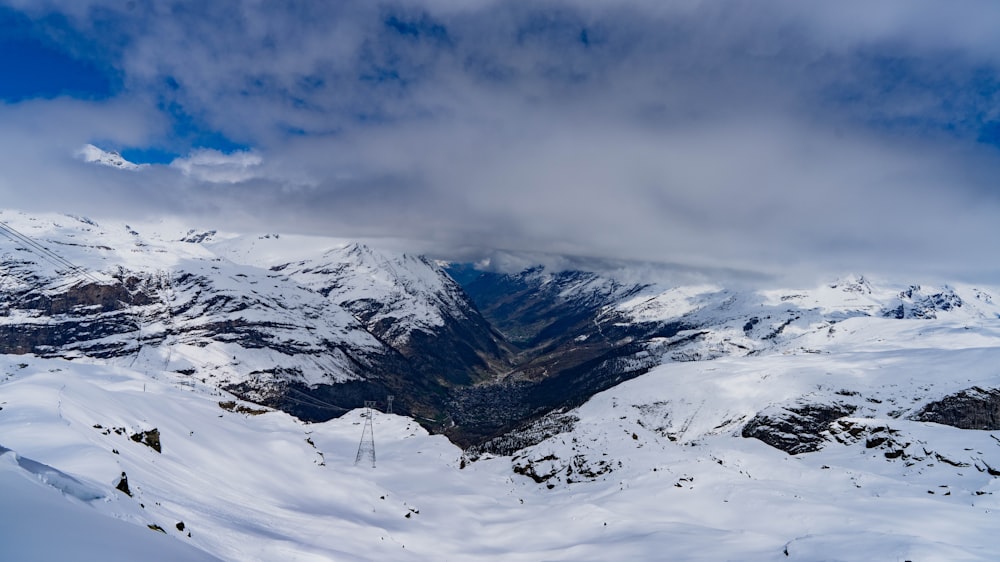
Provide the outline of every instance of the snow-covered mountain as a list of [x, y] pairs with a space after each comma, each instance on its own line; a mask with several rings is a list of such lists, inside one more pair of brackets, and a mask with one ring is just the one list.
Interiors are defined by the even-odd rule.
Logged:
[[[621, 282], [605, 274], [534, 268], [515, 275], [441, 269], [435, 262], [342, 240], [101, 224], [83, 218], [2, 211], [0, 241], [0, 475], [5, 519], [24, 523], [0, 531], [3, 557], [42, 552], [35, 526], [48, 518], [91, 529], [93, 540], [67, 535], [78, 560], [127, 559], [138, 548], [158, 549], [167, 560], [384, 559], [420, 560], [661, 559], [813, 560], [831, 559], [989, 560], [995, 557], [1000, 461], [1000, 308], [996, 288], [888, 282], [855, 276], [792, 291]], [[397, 417], [374, 410], [378, 468], [354, 463], [366, 418], [354, 407], [395, 394]]]
[[275, 266], [271, 269], [321, 294], [355, 315], [372, 333], [408, 358], [420, 372], [440, 379], [441, 385], [469, 384], [503, 368], [506, 358], [498, 337], [461, 288], [439, 265], [424, 257], [388, 254], [357, 243], [325, 251], [320, 257]]
[[76, 156], [85, 162], [95, 164], [102, 165], [124, 170], [139, 170], [147, 165], [142, 164], [136, 164], [127, 160], [117, 152], [110, 152], [102, 149], [91, 144], [86, 144], [76, 152]]
[[310, 419], [327, 419], [373, 399], [384, 403], [387, 395], [397, 395], [396, 408], [432, 419], [443, 419], [443, 397], [451, 384], [467, 384], [504, 360], [496, 337], [459, 288], [436, 264], [421, 258], [381, 254], [358, 244], [344, 246], [341, 241], [264, 235], [227, 235], [212, 231], [144, 233], [128, 225], [103, 226], [84, 218], [3, 212], [0, 217], [12, 230], [0, 239], [0, 263], [6, 272], [0, 291], [4, 337], [1, 352], [102, 361], [139, 368], [173, 371]]
[[[585, 272], [548, 272], [538, 267], [514, 275], [485, 273], [475, 276], [463, 272], [464, 285], [485, 316], [522, 349], [521, 360], [498, 384], [461, 390], [454, 405], [457, 418], [484, 436], [510, 429], [522, 420], [534, 418], [556, 407], [573, 408], [593, 395], [666, 362], [683, 362], [758, 355], [823, 352], [840, 340], [840, 323], [855, 318], [886, 320], [888, 327], [910, 324], [896, 321], [944, 319], [976, 326], [997, 318], [1000, 313], [989, 290], [968, 286], [923, 287], [915, 285], [874, 284], [862, 276], [850, 276], [822, 286], [797, 290], [733, 290], [714, 285], [672, 286], [621, 283], [608, 276]], [[499, 411], [490, 411], [487, 404], [503, 404]]]
[[351, 314], [314, 292], [258, 268], [234, 263], [212, 254], [207, 247], [178, 240], [144, 237], [127, 225], [105, 228], [89, 220], [73, 217], [39, 217], [3, 213], [2, 220], [26, 239], [9, 234], [0, 241], [0, 253], [6, 274], [2, 293], [3, 323], [9, 335], [2, 343], [3, 352], [74, 358], [116, 359], [116, 363], [152, 369], [175, 371], [213, 382], [221, 387], [243, 384], [262, 390], [275, 381], [276, 373], [284, 381], [314, 384], [362, 379], [363, 368], [373, 368], [378, 355], [389, 353]]
[[[998, 328], [991, 321], [967, 331], [965, 321], [938, 317], [930, 320], [858, 316], [839, 322], [831, 347], [822, 353], [784, 352], [669, 363], [597, 395], [578, 408], [550, 414], [533, 426], [535, 443], [501, 457], [478, 450], [464, 452], [441, 436], [430, 436], [411, 419], [373, 411], [377, 467], [354, 464], [364, 419], [360, 410], [313, 425], [235, 399], [177, 373], [23, 356], [0, 357], [1, 478], [4, 518], [30, 521], [83, 518], [99, 530], [126, 523], [155, 537], [167, 536], [225, 560], [327, 559], [472, 560], [688, 559], [791, 560], [841, 559], [990, 560], [994, 557], [1000, 483], [1000, 432], [996, 426], [965, 429], [927, 420], [964, 399], [989, 398], [997, 386]], [[825, 422], [789, 426], [812, 437], [810, 449], [793, 455], [745, 433], [759, 418], [778, 412], [807, 413], [838, 404], [845, 414]], [[142, 538], [107, 531], [90, 540], [60, 533], [79, 560], [105, 560]], [[37, 552], [29, 534], [11, 534], [3, 527], [4, 552]], [[195, 560], [199, 554], [171, 551], [177, 560]], [[121, 490], [122, 474], [127, 476], [129, 495]]]

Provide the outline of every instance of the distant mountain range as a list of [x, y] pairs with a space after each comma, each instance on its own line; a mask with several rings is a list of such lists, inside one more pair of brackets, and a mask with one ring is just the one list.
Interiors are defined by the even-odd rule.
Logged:
[[[856, 274], [812, 288], [767, 290], [622, 281], [604, 273], [530, 268], [514, 274], [486, 271], [329, 238], [173, 230], [164, 225], [101, 224], [83, 217], [0, 211], [0, 487], [25, 524], [3, 541], [10, 555], [125, 559], [159, 541], [129, 532], [117, 551], [118, 518], [191, 543], [197, 551], [171, 544], [159, 559], [274, 559], [292, 557], [438, 559], [859, 559], [992, 559], [1000, 493], [1000, 292], [991, 287], [880, 282]], [[95, 551], [80, 537], [50, 544], [29, 532], [53, 517], [103, 537]], [[353, 466], [367, 403], [374, 402], [378, 469]], [[91, 511], [114, 518], [90, 521]]]
[[575, 407], [600, 392], [663, 363], [782, 352], [821, 352], [836, 340], [837, 324], [852, 318], [931, 319], [941, 315], [973, 321], [995, 318], [1000, 312], [990, 292], [970, 287], [876, 287], [864, 277], [850, 277], [815, 289], [761, 292], [735, 291], [716, 286], [665, 287], [654, 283], [623, 283], [600, 273], [532, 268], [513, 275], [477, 270], [464, 264], [442, 266], [426, 258], [382, 251], [354, 242], [273, 234], [236, 235], [207, 231], [141, 233], [128, 225], [101, 225], [82, 217], [30, 215], [6, 211], [0, 220], [51, 252], [56, 260], [12, 235], [0, 240], [0, 263], [5, 273], [0, 299], [4, 320], [1, 353], [109, 361], [118, 364], [178, 373], [309, 420], [327, 420], [372, 400], [384, 406], [392, 395], [396, 411], [417, 417], [431, 430], [445, 432], [461, 445], [477, 445], [531, 422], [553, 410]]

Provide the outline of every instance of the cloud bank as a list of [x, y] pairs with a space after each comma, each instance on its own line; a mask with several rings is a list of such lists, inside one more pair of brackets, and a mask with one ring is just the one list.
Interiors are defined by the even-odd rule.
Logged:
[[[741, 270], [768, 275], [828, 275], [851, 271], [1000, 282], [1000, 251], [993, 242], [1000, 206], [994, 178], [1000, 164], [1000, 35], [1000, 7], [991, 2], [742, 2], [450, 1], [306, 3], [245, 1], [140, 3], [49, 0], [5, 3], [28, 16], [51, 41], [121, 72], [122, 90], [106, 101], [30, 100], [1, 106], [0, 189], [8, 206], [130, 216], [164, 213], [213, 226], [391, 239], [440, 258], [477, 260], [489, 255], [552, 254], [584, 259], [639, 260], [704, 271]], [[172, 164], [144, 168], [139, 176], [85, 168], [71, 153], [88, 142], [105, 148], [152, 147], [181, 154]]]
[[239, 151], [228, 154], [216, 150], [202, 148], [193, 152], [187, 157], [174, 159], [170, 166], [179, 170], [184, 175], [205, 183], [220, 183], [233, 184], [245, 182], [258, 177], [258, 171], [262, 163], [262, 157], [254, 152]]

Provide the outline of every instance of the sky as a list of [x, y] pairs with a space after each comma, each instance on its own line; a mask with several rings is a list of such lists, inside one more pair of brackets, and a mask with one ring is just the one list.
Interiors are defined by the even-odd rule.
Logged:
[[[686, 271], [797, 279], [855, 273], [905, 279], [1000, 282], [1000, 186], [1000, 34], [1000, 4], [984, 0], [801, 1], [534, 0], [278, 1], [0, 0], [0, 194], [4, 207], [131, 220], [182, 219], [200, 227], [374, 239], [443, 259], [519, 263], [556, 256], [579, 261], [647, 262]], [[124, 171], [87, 163], [78, 154], [89, 143], [149, 166]]]

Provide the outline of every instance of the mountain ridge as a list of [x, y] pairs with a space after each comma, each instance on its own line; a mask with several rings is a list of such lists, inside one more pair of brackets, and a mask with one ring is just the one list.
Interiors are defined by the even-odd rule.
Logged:
[[381, 251], [354, 241], [274, 235], [233, 235], [212, 230], [143, 235], [127, 224], [105, 228], [87, 218], [67, 216], [39, 217], [7, 211], [1, 216], [86, 265], [78, 270], [38, 259], [22, 241], [8, 239], [2, 248], [7, 275], [3, 292], [5, 352], [114, 362], [182, 373], [259, 403], [283, 409], [311, 421], [329, 419], [372, 400], [383, 405], [391, 394], [399, 411], [414, 415], [463, 446], [479, 445], [543, 418], [550, 411], [577, 407], [594, 395], [666, 362], [684, 362], [776, 353], [814, 353], [830, 347], [844, 322], [856, 317], [930, 321], [942, 316], [981, 322], [1000, 316], [991, 291], [969, 286], [881, 285], [861, 276], [850, 276], [807, 290], [732, 291], [717, 285], [667, 286], [655, 283], [624, 283], [601, 273], [530, 268], [516, 274], [474, 272], [468, 265], [443, 267], [428, 258]]
[[[227, 560], [310, 558], [473, 559], [691, 559], [813, 560], [823, 558], [991, 560], [1000, 505], [1000, 354], [1000, 312], [993, 288], [967, 285], [890, 284], [855, 275], [807, 289], [736, 290], [718, 285], [628, 284], [595, 272], [561, 272], [535, 268], [505, 278], [483, 272], [445, 277], [438, 263], [330, 239], [197, 231], [154, 235], [126, 225], [102, 225], [83, 217], [39, 216], [2, 211], [0, 218], [65, 259], [43, 259], [25, 239], [0, 238], [0, 323], [6, 347], [0, 355], [0, 487], [9, 490], [16, 479], [40, 478], [12, 509], [62, 514], [53, 497], [106, 524], [118, 521]], [[421, 368], [405, 354], [440, 358], [420, 345], [449, 348], [435, 336], [476, 347], [484, 337], [499, 351], [483, 363], [468, 362], [470, 385]], [[375, 426], [378, 468], [355, 463], [359, 437], [369, 421]], [[97, 559], [114, 545], [103, 530], [100, 546], [69, 538], [77, 555]], [[5, 549], [31, 548], [25, 537], [4, 537]], [[391, 393], [399, 416], [383, 413]]]

